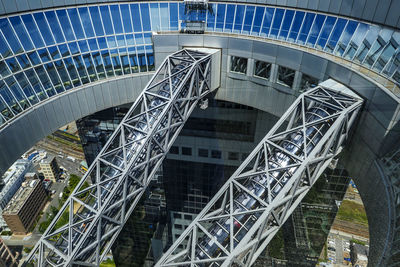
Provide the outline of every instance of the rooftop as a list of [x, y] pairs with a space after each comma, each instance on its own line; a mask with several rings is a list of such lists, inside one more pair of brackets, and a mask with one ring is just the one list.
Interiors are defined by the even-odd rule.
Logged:
[[22, 207], [25, 202], [29, 197], [39, 182], [38, 178], [37, 180], [33, 180], [23, 183], [21, 187], [15, 194], [6, 207], [3, 211], [3, 215], [6, 214], [8, 215], [17, 214]]
[[48, 156], [41, 160], [40, 163], [41, 164], [50, 164], [53, 160], [55, 157], [56, 156], [50, 155], [52, 156]]

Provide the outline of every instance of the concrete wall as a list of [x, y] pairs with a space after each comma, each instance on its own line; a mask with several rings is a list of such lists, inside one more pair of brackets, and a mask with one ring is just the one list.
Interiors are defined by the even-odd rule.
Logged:
[[[185, 46], [203, 46], [222, 49], [221, 86], [216, 95], [217, 99], [231, 101], [257, 108], [277, 116], [281, 116], [288, 106], [296, 99], [298, 92], [278, 84], [272, 78], [268, 81], [253, 77], [251, 67], [255, 59], [269, 62], [276, 66], [281, 65], [312, 76], [321, 80], [332, 78], [347, 85], [365, 99], [364, 109], [356, 126], [353, 138], [344, 155], [348, 170], [358, 186], [367, 211], [370, 227], [371, 244], [370, 259], [371, 266], [380, 266], [382, 257], [386, 255], [391, 243], [393, 210], [389, 183], [376, 167], [374, 162], [392, 148], [394, 142], [400, 140], [399, 121], [399, 99], [367, 77], [339, 64], [315, 55], [288, 47], [255, 40], [249, 40], [231, 37], [204, 35], [154, 35], [154, 44], [156, 55], [156, 65], [160, 63], [165, 56]], [[2, 129], [0, 133], [0, 171], [3, 171], [23, 153], [35, 143], [61, 126], [67, 123], [106, 108], [134, 101], [152, 74], [146, 74], [142, 76], [133, 76], [101, 82], [66, 93], [48, 101], [26, 113]], [[228, 62], [231, 55], [250, 58], [247, 75], [228, 72]]]
[[[271, 81], [265, 81], [252, 76], [251, 68], [252, 60], [261, 60], [290, 68], [323, 80], [332, 78], [348, 86], [364, 98], [363, 110], [355, 127], [352, 140], [348, 145], [343, 157], [347, 168], [358, 187], [366, 209], [370, 228], [370, 266], [380, 266], [384, 265], [388, 257], [393, 236], [393, 224], [394, 212], [390, 181], [378, 170], [375, 160], [386, 154], [400, 140], [399, 121], [399, 114], [400, 100], [391, 93], [364, 75], [339, 64], [309, 53], [260, 41], [240, 39], [232, 37], [219, 37], [207, 35], [155, 35], [154, 40], [156, 55], [156, 63], [161, 61], [169, 52], [174, 51], [186, 46], [203, 46], [222, 49], [221, 86], [217, 93], [216, 98], [251, 106], [278, 116], [282, 115], [288, 106], [295, 100], [298, 93], [294, 90], [283, 87]], [[249, 58], [247, 75], [228, 72], [228, 62], [231, 55]]]
[[148, 73], [143, 75], [130, 76], [118, 79], [108, 80], [75, 90], [70, 91], [48, 100], [28, 111], [9, 123], [6, 127], [2, 128], [0, 132], [0, 174], [4, 173], [8, 167], [26, 151], [36, 143], [65, 124], [104, 109], [128, 103], [134, 101], [146, 85], [153, 73]]

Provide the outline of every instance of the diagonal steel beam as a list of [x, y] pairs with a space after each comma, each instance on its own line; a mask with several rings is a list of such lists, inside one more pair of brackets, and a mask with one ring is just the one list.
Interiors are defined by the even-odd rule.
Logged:
[[[183, 265], [198, 266], [251, 266], [282, 225], [287, 219], [331, 161], [341, 151], [350, 129], [363, 103], [362, 99], [343, 86], [329, 79], [317, 87], [303, 93], [273, 127], [264, 138], [184, 232], [161, 258], [155, 266], [179, 266]], [[186, 248], [186, 242], [189, 238], [193, 242]], [[203, 228], [202, 233], [196, 230], [200, 224]]]
[[214, 49], [206, 52], [190, 50], [181, 50], [166, 58], [133, 105], [77, 186], [32, 251], [28, 257], [28, 261], [41, 266], [71, 266], [77, 264], [84, 264], [90, 266], [98, 266], [108, 252], [151, 180], [183, 126], [185, 122], [201, 98], [214, 89], [207, 86], [210, 84], [213, 53], [220, 53]]

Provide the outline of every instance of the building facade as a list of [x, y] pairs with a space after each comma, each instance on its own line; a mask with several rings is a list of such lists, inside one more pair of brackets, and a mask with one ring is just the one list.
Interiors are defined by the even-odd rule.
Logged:
[[55, 156], [46, 156], [45, 158], [41, 160], [39, 164], [40, 168], [40, 172], [43, 173], [45, 179], [48, 180], [55, 182], [59, 179], [61, 175], [61, 171], [58, 164]]
[[366, 103], [345, 157], [346, 168], [357, 184], [370, 218], [371, 247], [370, 256], [372, 265], [385, 265], [388, 261], [395, 266], [400, 254], [396, 245], [399, 240], [394, 233], [399, 228], [395, 186], [385, 173], [386, 166], [379, 164], [380, 159], [399, 146], [399, 81], [400, 77], [399, 42], [399, 2], [395, 0], [380, 1], [372, 0], [250, 1], [243, 3], [210, 2], [210, 8], [201, 19], [205, 21], [205, 34], [179, 34], [180, 22], [186, 20], [183, 2], [163, 1], [141, 2], [109, 1], [89, 4], [80, 0], [69, 6], [57, 1], [37, 1], [33, 4], [2, 0], [0, 4], [0, 110], [0, 169], [4, 170], [33, 144], [59, 127], [69, 122], [110, 107], [132, 102], [149, 79], [152, 70], [161, 63], [166, 54], [187, 46], [205, 46], [222, 49], [221, 86], [216, 95], [216, 99], [243, 104], [280, 116], [301, 91], [304, 85], [331, 78], [343, 83], [363, 97]]
[[25, 234], [29, 232], [31, 227], [35, 220], [38, 215], [43, 208], [47, 200], [47, 195], [42, 184], [41, 180], [31, 180], [26, 182], [25, 182], [5, 208], [3, 211], [2, 215], [8, 226], [14, 234]]
[[[3, 177], [4, 184], [1, 189], [0, 194], [0, 214], [3, 210], [23, 183], [25, 179], [25, 174], [28, 172], [32, 165], [32, 161], [20, 159], [13, 164]], [[7, 224], [1, 214], [0, 216], [0, 227], [3, 228], [7, 227]]]

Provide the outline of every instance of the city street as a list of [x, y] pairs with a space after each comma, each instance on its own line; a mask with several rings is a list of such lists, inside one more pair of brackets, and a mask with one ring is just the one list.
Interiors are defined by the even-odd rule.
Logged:
[[[64, 188], [68, 183], [70, 174], [74, 174], [80, 177], [84, 175], [80, 171], [80, 162], [77, 160], [74, 162], [66, 158], [68, 156], [66, 155], [61, 158], [61, 157], [51, 153], [47, 153], [48, 157], [53, 155], [55, 156], [59, 166], [64, 167], [67, 171], [67, 177], [64, 181], [63, 179], [57, 182], [53, 182], [51, 186], [49, 195], [52, 197], [51, 201], [46, 204], [43, 211], [44, 213], [38, 222], [33, 232], [27, 235], [9, 236], [1, 236], [6, 244], [6, 245], [15, 246], [21, 245], [27, 247], [33, 246], [40, 239], [41, 235], [38, 229], [41, 222], [47, 219], [46, 218], [47, 213], [50, 212], [50, 207], [53, 206], [58, 208], [59, 204], [60, 193], [63, 192]], [[33, 168], [37, 170], [39, 164], [35, 164]], [[53, 194], [50, 192], [54, 190], [57, 191]]]

